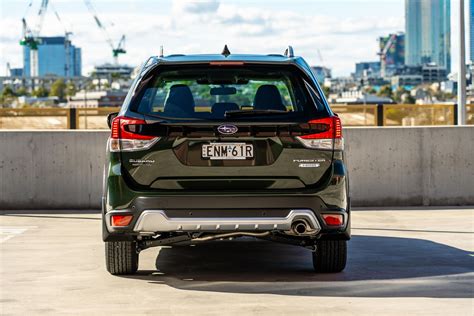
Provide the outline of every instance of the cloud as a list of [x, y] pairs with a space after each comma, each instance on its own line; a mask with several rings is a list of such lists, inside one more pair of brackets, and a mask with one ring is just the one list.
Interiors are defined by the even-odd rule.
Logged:
[[195, 14], [212, 13], [217, 11], [219, 7], [220, 3], [218, 0], [196, 0], [192, 1], [174, 0], [173, 3], [173, 9], [179, 12], [185, 12]]
[[[118, 1], [112, 13], [98, 7], [102, 21], [113, 21], [115, 24], [107, 23], [108, 32], [115, 43], [123, 33], [127, 38], [126, 46], [127, 54], [120, 56], [120, 62], [135, 66], [150, 56], [159, 54], [159, 46], [164, 45], [165, 54], [219, 53], [227, 43], [232, 53], [282, 53], [287, 45], [292, 44], [296, 54], [304, 57], [312, 65], [320, 64], [330, 67], [336, 75], [347, 74], [353, 70], [355, 62], [369, 60], [377, 60], [377, 37], [392, 32], [403, 30], [403, 16], [385, 14], [383, 19], [379, 16], [366, 14], [363, 18], [358, 18], [349, 13], [342, 17], [338, 12], [324, 14], [317, 10], [298, 10], [292, 5], [265, 6], [246, 1], [244, 5], [236, 1], [230, 0], [220, 3], [216, 0], [208, 1], [172, 1], [172, 5], [165, 8], [154, 2], [146, 6], [138, 5], [131, 7]], [[62, 21], [73, 31], [72, 39], [73, 44], [83, 48], [83, 63], [84, 73], [92, 70], [93, 66], [112, 60], [111, 51], [104, 37], [81, 2], [77, 9], [67, 12], [68, 6], [64, 5], [61, 12]], [[3, 16], [0, 20], [0, 65], [4, 65], [7, 60], [15, 67], [22, 66], [21, 46], [17, 43], [21, 36], [21, 22], [18, 16]], [[63, 34], [63, 28], [52, 16], [46, 16], [42, 34], [51, 36]], [[322, 53], [323, 61], [319, 57], [318, 50]]]
[[270, 19], [262, 13], [258, 12], [236, 12], [234, 11], [230, 14], [225, 11], [220, 11], [218, 18], [220, 23], [228, 25], [250, 24], [255, 25], [259, 25], [266, 24]]
[[231, 30], [233, 34], [244, 36], [261, 36], [274, 34], [276, 30], [273, 26], [274, 19], [271, 14], [251, 7], [246, 7], [243, 9], [234, 5], [227, 5], [227, 4], [220, 7], [216, 14], [216, 22], [221, 25], [221, 27], [227, 28]]

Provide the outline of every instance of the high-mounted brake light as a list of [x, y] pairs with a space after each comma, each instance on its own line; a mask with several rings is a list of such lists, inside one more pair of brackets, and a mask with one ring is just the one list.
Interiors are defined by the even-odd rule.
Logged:
[[342, 135], [342, 124], [338, 116], [331, 117], [309, 121], [310, 127], [322, 131], [318, 133], [309, 134], [296, 137], [305, 147], [313, 149], [334, 150], [344, 150], [344, 143]]
[[148, 149], [160, 139], [159, 137], [144, 135], [138, 133], [140, 125], [146, 125], [145, 120], [136, 119], [119, 116], [112, 121], [111, 128], [111, 135], [109, 143], [109, 149], [111, 152], [128, 151], [136, 151]]
[[216, 61], [208, 63], [212, 66], [243, 66], [244, 64], [244, 62], [234, 61]]

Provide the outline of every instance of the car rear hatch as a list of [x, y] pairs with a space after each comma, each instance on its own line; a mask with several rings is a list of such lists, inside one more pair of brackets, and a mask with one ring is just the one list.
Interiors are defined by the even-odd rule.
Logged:
[[[202, 118], [187, 119], [163, 117], [163, 113], [154, 114], [141, 111], [132, 112], [128, 115], [117, 117], [112, 123], [111, 151], [120, 151], [123, 175], [132, 187], [146, 190], [227, 192], [225, 191], [253, 192], [261, 190], [298, 190], [315, 187], [327, 180], [330, 171], [334, 147], [339, 148], [342, 143], [340, 120], [321, 111], [313, 115], [291, 113], [282, 115], [275, 113], [254, 116], [239, 112], [243, 107], [239, 106], [234, 115], [223, 114], [222, 119]], [[172, 98], [169, 91], [166, 98]]]

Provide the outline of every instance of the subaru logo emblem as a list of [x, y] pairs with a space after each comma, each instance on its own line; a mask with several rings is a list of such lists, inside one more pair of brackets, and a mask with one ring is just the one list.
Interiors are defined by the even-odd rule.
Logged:
[[221, 125], [216, 129], [220, 132], [219, 133], [226, 135], [230, 135], [235, 134], [238, 130], [238, 128], [234, 125]]

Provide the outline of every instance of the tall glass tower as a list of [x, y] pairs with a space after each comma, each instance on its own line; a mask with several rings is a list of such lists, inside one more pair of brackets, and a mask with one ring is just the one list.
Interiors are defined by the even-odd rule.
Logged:
[[469, 0], [468, 5], [469, 3], [469, 10], [468, 8], [469, 16], [469, 59], [473, 64], [474, 62], [474, 0]]
[[449, 72], [451, 65], [450, 38], [450, 0], [405, 0], [406, 45], [406, 65], [420, 65], [428, 63], [433, 63], [446, 68]]
[[28, 46], [24, 46], [23, 50], [24, 76], [28, 77], [33, 76], [55, 75], [65, 77], [81, 76], [82, 61], [81, 56], [81, 48], [75, 46], [70, 43], [72, 42], [64, 37], [39, 37], [39, 43], [37, 53], [37, 62], [36, 69], [32, 69], [34, 66], [31, 50]]

